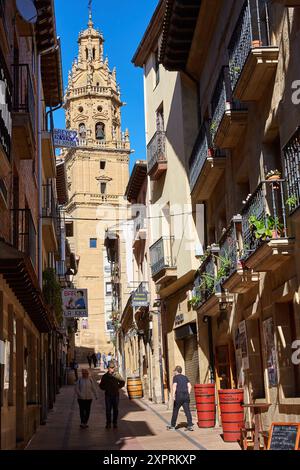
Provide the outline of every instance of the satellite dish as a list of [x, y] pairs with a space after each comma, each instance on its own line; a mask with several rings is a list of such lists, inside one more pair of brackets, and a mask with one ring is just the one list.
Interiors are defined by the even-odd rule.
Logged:
[[16, 3], [18, 11], [21, 16], [25, 22], [33, 24], [35, 24], [37, 20], [37, 11], [35, 5], [34, 5], [32, 0], [16, 0]]

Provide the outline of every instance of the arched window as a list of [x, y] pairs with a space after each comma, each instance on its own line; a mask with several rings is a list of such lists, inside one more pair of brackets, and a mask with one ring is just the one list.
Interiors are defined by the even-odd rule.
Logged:
[[105, 140], [105, 124], [101, 122], [97, 122], [95, 128], [95, 135], [97, 140]]
[[86, 127], [84, 123], [80, 123], [79, 126], [79, 138], [84, 139], [86, 138]]

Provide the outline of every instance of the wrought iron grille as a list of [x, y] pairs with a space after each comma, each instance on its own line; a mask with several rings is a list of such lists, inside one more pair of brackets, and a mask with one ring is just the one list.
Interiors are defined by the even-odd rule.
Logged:
[[300, 128], [298, 128], [296, 132], [288, 143], [283, 149], [284, 163], [284, 167], [286, 180], [287, 202], [287, 207], [290, 214], [300, 206]]
[[33, 266], [35, 267], [36, 263], [36, 246], [37, 236], [36, 231], [32, 217], [30, 209], [18, 209], [14, 211], [14, 246], [20, 251], [28, 256], [31, 260]]
[[234, 32], [229, 45], [229, 64], [230, 78], [232, 90], [234, 90], [239, 79], [251, 49], [255, 47], [266, 47], [271, 45], [270, 34], [270, 24], [268, 10], [268, 0], [246, 0], [244, 4]]
[[35, 117], [35, 100], [33, 88], [30, 71], [28, 64], [13, 64], [14, 76], [13, 86], [14, 90], [13, 97], [13, 106], [14, 112], [23, 113], [28, 113], [30, 117], [33, 132], [35, 132], [35, 126], [36, 122]]
[[215, 292], [216, 272], [216, 258], [211, 252], [203, 262], [195, 278], [194, 283], [194, 295], [199, 297], [199, 301], [197, 307], [199, 307], [205, 303], [211, 295]]
[[206, 127], [208, 123], [204, 122], [201, 127], [195, 144], [192, 153], [189, 164], [189, 174], [190, 186], [191, 192], [195, 185], [204, 165], [208, 155], [209, 146], [207, 134], [207, 130]]
[[219, 254], [219, 267], [222, 271], [222, 282], [229, 278], [237, 269], [238, 255], [238, 243], [237, 236], [236, 225], [234, 221], [232, 221], [229, 227], [220, 239], [219, 244], [220, 249]]
[[152, 138], [149, 143], [147, 147], [147, 152], [148, 174], [155, 165], [160, 162], [166, 162], [167, 160], [166, 156], [165, 135], [165, 131], [157, 131]]
[[211, 106], [212, 112], [212, 118], [210, 128], [212, 143], [216, 136], [222, 120], [226, 111], [230, 111], [246, 109], [245, 105], [239, 101], [232, 98], [231, 86], [229, 76], [229, 68], [224, 66], [218, 80], [213, 94]]
[[174, 237], [162, 237], [154, 243], [150, 248], [151, 267], [152, 277], [159, 273], [162, 269], [171, 268], [175, 268], [176, 266], [175, 260], [172, 253], [172, 244], [174, 240]]
[[[285, 210], [283, 180], [269, 181], [262, 181], [261, 183], [245, 205], [242, 211], [243, 256], [243, 258], [248, 258], [263, 243], [270, 240], [272, 238], [287, 237], [286, 211]], [[250, 222], [250, 216], [255, 216], [255, 224]]]
[[42, 212], [43, 218], [52, 218], [52, 219], [55, 229], [56, 234], [59, 235], [60, 233], [60, 217], [59, 212], [56, 201], [52, 184], [48, 183], [43, 185], [43, 197]]

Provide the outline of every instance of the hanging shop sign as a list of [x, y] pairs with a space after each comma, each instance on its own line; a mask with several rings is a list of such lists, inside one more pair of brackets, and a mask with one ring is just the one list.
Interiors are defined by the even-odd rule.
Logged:
[[148, 307], [149, 305], [148, 291], [135, 291], [132, 297], [132, 307]]
[[70, 148], [77, 147], [78, 145], [78, 140], [77, 131], [73, 130], [58, 129], [54, 129], [53, 132], [53, 136], [54, 146], [58, 148]]
[[270, 387], [276, 387], [278, 384], [278, 369], [276, 349], [275, 340], [274, 327], [273, 318], [271, 317], [263, 321], [263, 333], [264, 337], [265, 351], [267, 363], [268, 379]]
[[63, 313], [65, 318], [76, 318], [88, 317], [88, 298], [87, 289], [63, 289], [62, 293]]

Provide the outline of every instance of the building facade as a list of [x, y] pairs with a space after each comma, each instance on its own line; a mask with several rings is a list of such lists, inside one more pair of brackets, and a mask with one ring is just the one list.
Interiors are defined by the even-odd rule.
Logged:
[[[63, 338], [58, 329], [61, 323], [62, 309], [56, 308], [54, 299], [45, 288], [49, 283], [60, 291], [56, 268], [60, 258], [60, 230], [58, 205], [65, 202], [63, 194], [57, 191], [57, 186], [63, 182], [57, 172], [51, 129], [47, 124], [47, 109], [62, 105], [62, 77], [59, 41], [56, 36], [55, 14], [51, 0], [45, 2], [35, 1], [37, 13], [34, 25], [25, 21], [17, 10], [15, 2], [0, 1], [0, 33], [1, 39], [0, 58], [1, 82], [0, 151], [0, 325], [1, 371], [0, 394], [1, 408], [0, 417], [0, 449], [23, 448], [39, 425], [46, 422], [48, 410], [53, 407], [56, 393], [63, 381], [62, 352]], [[45, 277], [45, 273], [51, 275], [51, 279]]]
[[130, 148], [128, 131], [121, 132], [121, 108], [123, 104], [121, 100], [119, 87], [116, 80], [116, 70], [109, 70], [108, 59], [104, 59], [103, 50], [103, 35], [94, 26], [90, 15], [87, 29], [79, 34], [79, 52], [70, 72], [65, 100], [66, 128], [77, 130], [79, 139], [79, 146], [64, 153], [67, 171], [69, 196], [66, 212], [68, 218], [67, 235], [72, 250], [81, 257], [76, 282], [76, 288], [88, 288], [88, 299], [89, 317], [80, 328], [76, 341], [77, 359], [85, 361], [88, 352], [109, 352], [112, 347], [110, 339], [111, 325], [111, 314], [107, 307], [109, 302], [104, 281], [108, 268], [105, 258], [106, 251], [104, 246], [105, 230], [126, 213], [126, 204], [123, 197], [128, 180], [128, 167]]
[[[272, 421], [299, 422], [300, 404], [300, 366], [295, 354], [296, 340], [300, 338], [299, 309], [300, 264], [299, 251], [299, 106], [295, 94], [299, 66], [295, 59], [299, 45], [299, 7], [299, 2], [275, 1], [222, 1], [182, 2], [174, 0], [167, 3], [160, 59], [167, 70], [190, 76], [193, 80], [190, 88], [197, 92], [198, 130], [194, 137], [194, 146], [189, 159], [189, 176], [193, 210], [199, 203], [205, 206], [205, 251], [195, 277], [193, 306], [197, 313], [200, 369], [200, 383], [215, 381], [218, 389], [244, 388], [244, 403], [260, 405], [264, 431], [268, 430]], [[178, 28], [174, 28], [179, 15], [184, 13], [185, 8], [189, 8], [189, 19]], [[254, 418], [248, 410], [246, 418], [250, 423]]]

